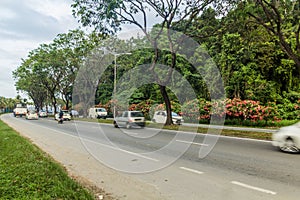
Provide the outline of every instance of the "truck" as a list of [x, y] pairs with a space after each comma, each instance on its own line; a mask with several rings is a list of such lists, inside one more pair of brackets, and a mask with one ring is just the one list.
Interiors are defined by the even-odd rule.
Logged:
[[130, 129], [132, 127], [137, 127], [144, 128], [145, 126], [145, 119], [144, 114], [140, 111], [125, 111], [121, 113], [114, 118], [114, 122], [113, 123], [115, 128], [124, 127], [125, 127], [128, 129]]
[[13, 111], [14, 117], [18, 117], [16, 116], [22, 117], [24, 115], [25, 117], [28, 110], [26, 105], [18, 104], [17, 104]]
[[107, 117], [107, 110], [104, 108], [96, 107], [92, 107], [94, 108], [90, 108], [88, 113], [88, 117], [91, 118], [95, 118], [99, 119], [101, 118], [106, 119]]

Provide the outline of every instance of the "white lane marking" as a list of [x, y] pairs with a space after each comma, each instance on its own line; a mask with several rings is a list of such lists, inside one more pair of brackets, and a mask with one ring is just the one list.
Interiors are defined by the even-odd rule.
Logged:
[[177, 142], [190, 144], [202, 146], [210, 146], [208, 144], [198, 143], [187, 141], [180, 140], [176, 140]]
[[180, 169], [191, 172], [198, 174], [202, 174], [205, 173], [197, 170], [196, 170], [184, 167], [180, 167]]
[[274, 195], [278, 194], [277, 193], [273, 191], [268, 190], [261, 188], [245, 184], [240, 182], [234, 181], [231, 182], [231, 183], [239, 186], [254, 190], [269, 194]]
[[122, 131], [125, 133], [129, 135], [139, 135], [139, 133], [132, 132], [128, 131]]

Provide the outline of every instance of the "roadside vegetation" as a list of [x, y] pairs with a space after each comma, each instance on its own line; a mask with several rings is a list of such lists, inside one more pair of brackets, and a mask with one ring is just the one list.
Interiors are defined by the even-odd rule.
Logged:
[[[88, 34], [82, 30], [71, 30], [67, 33], [58, 34], [56, 38], [49, 44], [42, 44], [37, 48], [30, 51], [28, 55], [13, 73], [17, 90], [26, 93], [33, 102], [37, 110], [50, 106], [56, 110], [57, 105], [64, 109], [76, 109], [82, 117], [87, 115], [87, 90], [82, 89], [77, 95], [73, 93], [80, 70], [85, 67], [84, 63], [94, 60], [88, 56], [94, 55], [95, 46], [100, 52], [109, 51], [116, 57], [107, 67], [98, 80], [93, 80], [94, 76], [80, 77], [88, 85], [95, 85], [92, 96], [94, 101], [89, 106], [96, 105], [100, 107], [104, 107], [111, 113], [118, 102], [112, 99], [115, 83], [131, 70], [149, 64], [149, 71], [143, 70], [144, 76], [135, 81], [148, 79], [149, 74], [153, 74], [156, 79], [156, 83], [139, 86], [131, 94], [128, 101], [129, 110], [142, 110], [148, 119], [156, 108], [179, 113], [185, 107], [186, 122], [200, 121], [202, 123], [208, 123], [212, 114], [226, 118], [225, 125], [264, 127], [275, 127], [287, 125], [300, 119], [300, 26], [299, 22], [300, 4], [299, 0], [273, 1], [250, 0], [242, 1], [229, 0], [219, 1], [177, 1], [170, 4], [163, 0], [153, 1], [138, 1], [73, 0], [72, 7], [73, 15], [85, 26], [89, 26], [95, 31]], [[176, 71], [185, 78], [194, 90], [195, 95], [194, 99], [188, 99], [184, 103], [164, 84], [170, 82], [175, 89], [183, 85], [182, 79], [175, 77], [172, 71]], [[175, 48], [177, 44], [171, 39], [172, 33], [166, 33], [165, 29], [175, 30], [193, 39], [201, 48], [193, 49], [189, 46], [187, 55]], [[114, 34], [121, 30], [123, 24], [131, 24], [140, 29], [145, 35], [127, 40], [115, 38]], [[152, 30], [145, 26], [149, 23], [148, 8], [159, 23], [154, 25]], [[12, 109], [10, 101], [0, 99], [0, 109]], [[174, 69], [164, 73], [157, 66], [164, 65]], [[128, 89], [124, 89], [116, 95], [127, 97]], [[216, 66], [222, 81], [217, 81], [214, 66]], [[118, 83], [121, 88], [126, 88], [128, 81]], [[180, 92], [182, 96], [186, 97], [190, 95], [187, 90]], [[145, 47], [136, 49], [130, 48], [141, 44]], [[212, 113], [212, 108], [216, 108], [217, 113]], [[170, 126], [169, 116], [166, 123]], [[169, 38], [162, 41], [157, 38]], [[212, 83], [211, 89], [207, 83]], [[221, 110], [222, 104], [226, 109]], [[218, 96], [217, 100], [211, 97]], [[90, 74], [86, 72], [84, 76]]]
[[68, 176], [68, 174], [64, 168], [50, 157], [17, 133], [0, 120], [0, 199], [78, 199], [95, 199], [94, 194], [90, 191]]

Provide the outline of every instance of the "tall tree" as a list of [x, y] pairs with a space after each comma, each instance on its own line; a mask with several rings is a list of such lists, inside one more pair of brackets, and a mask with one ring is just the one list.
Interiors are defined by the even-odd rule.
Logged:
[[23, 59], [22, 64], [13, 73], [14, 78], [17, 80], [16, 85], [17, 89], [24, 91], [32, 98], [37, 107], [42, 107], [44, 101], [49, 97], [51, 100], [55, 112], [57, 105], [57, 99], [61, 96], [68, 110], [70, 106], [71, 96], [73, 86], [77, 72], [81, 63], [87, 55], [98, 43], [104, 37], [95, 33], [94, 32], [88, 35], [80, 30], [72, 30], [65, 34], [59, 34], [51, 44], [42, 44], [36, 49], [32, 50], [29, 54], [27, 59]]
[[268, 33], [276, 37], [281, 48], [288, 56], [292, 60], [294, 61], [298, 72], [298, 76], [300, 76], [300, 19], [300, 0], [248, 0], [246, 5], [245, 3], [241, 3], [245, 6], [247, 14], [253, 18], [254, 22], [262, 26], [266, 29]]
[[[165, 86], [171, 81], [173, 71], [176, 65], [177, 57], [176, 53], [179, 48], [172, 39], [171, 30], [184, 20], [187, 22], [181, 30], [185, 33], [192, 21], [207, 7], [219, 1], [211, 0], [197, 0], [193, 1], [189, 0], [137, 0], [133, 1], [129, 0], [117, 0], [113, 1], [107, 0], [74, 0], [73, 6], [73, 15], [79, 17], [79, 21], [85, 26], [93, 26], [98, 30], [105, 33], [115, 33], [121, 29], [121, 25], [126, 24], [132, 24], [138, 27], [145, 35], [152, 45], [154, 52], [151, 65], [149, 68], [150, 71], [156, 79], [166, 106], [167, 116], [166, 124], [172, 124], [170, 100]], [[169, 64], [170, 70], [163, 77], [159, 77], [155, 71], [156, 65], [159, 61], [161, 56], [158, 46], [159, 37], [166, 34], [167, 35], [166, 39], [171, 57], [171, 61]], [[149, 33], [149, 20], [153, 15], [160, 24], [157, 28], [156, 32]], [[218, 4], [219, 5], [226, 1]]]

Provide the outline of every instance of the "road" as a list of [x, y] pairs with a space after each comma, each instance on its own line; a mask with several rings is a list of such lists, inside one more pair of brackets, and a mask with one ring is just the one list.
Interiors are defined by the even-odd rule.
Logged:
[[58, 125], [53, 119], [41, 119], [34, 121], [29, 121], [19, 118], [15, 118], [10, 115], [2, 115], [1, 119], [10, 125], [60, 162], [72, 173], [85, 178], [121, 199], [197, 199], [227, 200], [245, 199], [266, 200], [272, 199], [285, 200], [299, 199], [300, 193], [300, 163], [299, 154], [285, 154], [272, 147], [270, 142], [227, 137], [220, 137], [210, 153], [203, 158], [199, 158], [199, 150], [214, 144], [205, 143], [204, 135], [170, 131], [161, 131], [154, 129], [117, 129], [110, 125], [76, 121], [66, 122], [62, 125]]

